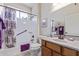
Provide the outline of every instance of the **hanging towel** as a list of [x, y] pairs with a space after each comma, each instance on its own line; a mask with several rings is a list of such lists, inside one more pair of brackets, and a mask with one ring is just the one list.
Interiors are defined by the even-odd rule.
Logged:
[[2, 22], [2, 29], [5, 29], [5, 25], [1, 17], [0, 19], [1, 24]]
[[3, 22], [2, 18], [0, 18], [0, 50], [2, 46], [2, 30], [5, 29], [5, 26]]
[[28, 50], [30, 48], [30, 44], [25, 44], [21, 45], [21, 52]]

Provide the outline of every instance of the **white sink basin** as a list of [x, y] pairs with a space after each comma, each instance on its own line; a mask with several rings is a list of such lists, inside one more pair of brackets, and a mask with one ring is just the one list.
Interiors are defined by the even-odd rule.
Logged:
[[68, 42], [63, 39], [52, 39], [55, 41], [67, 43]]
[[63, 38], [65, 39], [51, 39], [58, 42], [69, 43], [74, 43], [79, 42], [73, 39], [69, 39]]

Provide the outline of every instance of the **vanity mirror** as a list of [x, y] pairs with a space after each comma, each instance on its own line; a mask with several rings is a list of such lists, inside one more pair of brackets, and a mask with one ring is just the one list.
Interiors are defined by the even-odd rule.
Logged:
[[[64, 34], [67, 35], [75, 36], [79, 36], [79, 3], [76, 4], [76, 5], [73, 3], [70, 4], [54, 12], [53, 11], [50, 17], [50, 19], [49, 18], [47, 24], [49, 25], [45, 28], [42, 28], [41, 32], [42, 30], [41, 34], [42, 33], [46, 36], [50, 36], [50, 33], [52, 36], [52, 32], [55, 32], [51, 29], [54, 29], [54, 25], [53, 27], [54, 23], [51, 21], [54, 20], [55, 24], [55, 26], [58, 26], [56, 24], [59, 22], [63, 24], [64, 28]], [[52, 17], [54, 19], [51, 20]], [[52, 24], [53, 24], [53, 25], [52, 26]], [[44, 31], [45, 30], [47, 31]]]
[[65, 17], [65, 29], [66, 35], [68, 35], [79, 36], [79, 13], [76, 13], [68, 15]]

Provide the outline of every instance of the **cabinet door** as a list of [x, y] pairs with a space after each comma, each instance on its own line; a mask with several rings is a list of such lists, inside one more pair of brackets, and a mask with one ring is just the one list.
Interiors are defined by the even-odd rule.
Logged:
[[52, 52], [51, 50], [43, 46], [42, 47], [42, 56], [51, 56], [52, 55], [51, 51]]
[[59, 45], [48, 42], [46, 42], [46, 46], [51, 49], [59, 53], [61, 53], [61, 47]]
[[71, 49], [65, 48], [63, 48], [63, 55], [68, 56], [76, 56], [77, 55], [77, 51]]
[[58, 53], [53, 51], [53, 56], [60, 56], [62, 55]]
[[79, 50], [77, 53], [77, 56], [79, 56]]

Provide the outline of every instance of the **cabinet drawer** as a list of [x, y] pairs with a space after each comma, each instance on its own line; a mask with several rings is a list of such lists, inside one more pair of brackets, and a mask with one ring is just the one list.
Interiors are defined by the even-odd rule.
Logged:
[[42, 40], [42, 45], [45, 46], [45, 42], [46, 41]]
[[53, 52], [49, 49], [43, 46], [42, 47], [42, 56], [51, 56], [52, 55], [51, 52]]
[[79, 56], [79, 51], [77, 52], [78, 54], [77, 55]]
[[77, 51], [71, 49], [65, 48], [63, 48], [63, 55], [68, 56], [76, 56], [77, 55]]
[[54, 52], [53, 51], [53, 56], [61, 56], [61, 54]]
[[59, 45], [48, 42], [46, 42], [46, 47], [47, 47], [59, 53], [61, 53], [61, 47]]

